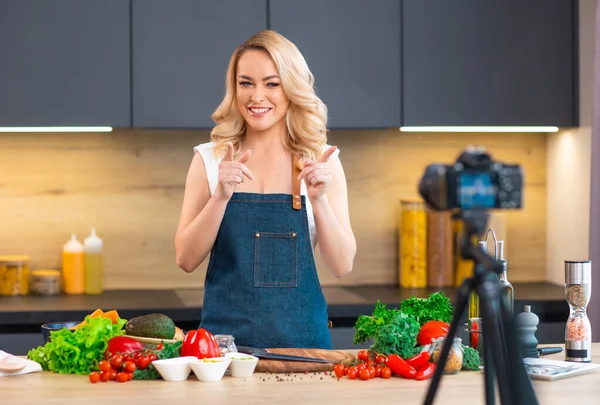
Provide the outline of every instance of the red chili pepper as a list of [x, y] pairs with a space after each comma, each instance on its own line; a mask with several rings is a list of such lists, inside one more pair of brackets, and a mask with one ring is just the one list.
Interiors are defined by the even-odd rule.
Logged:
[[206, 329], [201, 328], [196, 330], [192, 330], [187, 333], [184, 339], [181, 350], [181, 356], [194, 356], [200, 359], [207, 358], [220, 357], [221, 355], [219, 346], [214, 336]]
[[471, 347], [475, 348], [476, 349], [478, 348], [479, 330], [479, 324], [476, 322], [472, 322], [470, 323], [471, 329], [470, 337], [471, 341]]
[[110, 339], [107, 343], [107, 348], [105, 351], [105, 357], [106, 359], [110, 358], [113, 354], [119, 353], [124, 354], [133, 352], [144, 349], [144, 345], [140, 342], [126, 336], [117, 336]]
[[450, 326], [448, 323], [441, 321], [427, 321], [421, 328], [419, 332], [417, 337], [417, 341], [419, 346], [423, 346], [432, 343], [435, 338], [445, 337], [448, 333]]
[[416, 375], [416, 370], [411, 366], [397, 354], [390, 354], [388, 358], [387, 366], [391, 369], [392, 372], [400, 376], [405, 378], [414, 379]]
[[418, 370], [415, 379], [418, 380], [423, 380], [431, 378], [434, 374], [436, 369], [436, 364], [434, 363], [427, 363], [427, 364]]
[[430, 353], [427, 351], [422, 351], [422, 352], [406, 360], [406, 362], [416, 370], [420, 369], [429, 362], [430, 358]]

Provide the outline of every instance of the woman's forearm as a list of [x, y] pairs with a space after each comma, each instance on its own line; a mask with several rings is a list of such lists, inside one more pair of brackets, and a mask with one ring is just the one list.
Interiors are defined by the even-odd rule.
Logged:
[[336, 277], [340, 278], [346, 275], [352, 271], [354, 258], [356, 253], [356, 243], [355, 238], [351, 230], [344, 229], [334, 212], [328, 200], [326, 194], [324, 196], [311, 203], [315, 220], [315, 224], [319, 248], [324, 261], [328, 268], [333, 272]]
[[177, 235], [175, 243], [176, 253], [176, 261], [179, 267], [188, 272], [194, 271], [205, 259], [214, 245], [227, 205], [228, 201], [223, 199], [218, 198], [213, 195], [208, 201], [200, 213]]

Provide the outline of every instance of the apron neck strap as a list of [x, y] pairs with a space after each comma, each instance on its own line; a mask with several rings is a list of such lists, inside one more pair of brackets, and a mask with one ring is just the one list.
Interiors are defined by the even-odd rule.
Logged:
[[299, 165], [299, 160], [297, 155], [293, 153], [292, 164], [292, 208], [296, 210], [301, 210], [301, 188], [300, 181], [298, 177], [301, 171]]

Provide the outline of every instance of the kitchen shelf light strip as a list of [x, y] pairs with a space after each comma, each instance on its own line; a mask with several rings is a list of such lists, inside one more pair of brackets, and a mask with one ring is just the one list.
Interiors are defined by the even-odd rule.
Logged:
[[558, 127], [554, 126], [408, 126], [399, 128], [401, 132], [558, 132]]
[[112, 127], [95, 126], [97, 127], [0, 127], [0, 132], [12, 132], [10, 133], [19, 132], [112, 132]]

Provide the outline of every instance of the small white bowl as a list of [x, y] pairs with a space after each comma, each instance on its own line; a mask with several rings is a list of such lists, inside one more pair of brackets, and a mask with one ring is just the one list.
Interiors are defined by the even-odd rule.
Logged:
[[231, 359], [226, 357], [214, 357], [216, 358], [196, 359], [197, 361], [190, 363], [192, 370], [198, 379], [199, 380], [205, 382], [212, 382], [221, 380], [225, 373], [231, 362]]
[[156, 369], [164, 380], [174, 382], [181, 381], [185, 381], [188, 377], [191, 371], [191, 367], [190, 364], [199, 360], [195, 357], [191, 356], [180, 357], [160, 360], [155, 360], [151, 363]]
[[246, 378], [252, 376], [257, 365], [259, 359], [256, 357], [248, 354], [231, 352], [224, 355], [232, 360], [229, 368], [231, 373], [231, 377], [242, 378]]

